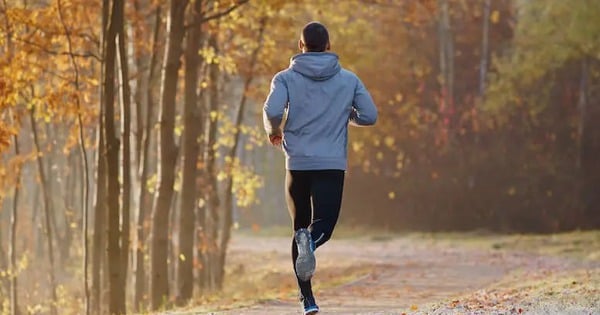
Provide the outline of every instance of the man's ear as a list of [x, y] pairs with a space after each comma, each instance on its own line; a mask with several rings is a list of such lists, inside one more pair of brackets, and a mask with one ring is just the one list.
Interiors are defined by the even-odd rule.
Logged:
[[328, 42], [326, 48], [327, 52], [328, 51], [331, 49], [330, 42]]
[[301, 39], [298, 42], [298, 46], [299, 50], [303, 52], [303, 51], [305, 47], [305, 45]]

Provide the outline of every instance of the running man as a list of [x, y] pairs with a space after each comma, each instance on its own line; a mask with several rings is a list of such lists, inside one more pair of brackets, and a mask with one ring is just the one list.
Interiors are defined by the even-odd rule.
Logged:
[[341, 67], [336, 54], [330, 52], [329, 34], [325, 26], [317, 22], [311, 22], [304, 27], [298, 44], [301, 53], [292, 57], [289, 68], [276, 74], [272, 80], [270, 93], [265, 102], [263, 112], [264, 127], [272, 145], [283, 148], [286, 158], [286, 199], [294, 230], [294, 237], [292, 241], [292, 258], [305, 314], [316, 314], [319, 310], [312, 292], [311, 279], [316, 267], [315, 250], [330, 239], [339, 216], [341, 205], [345, 172], [347, 165], [348, 125], [366, 126], [375, 124], [377, 117], [377, 110], [369, 93], [359, 78], [353, 73]]

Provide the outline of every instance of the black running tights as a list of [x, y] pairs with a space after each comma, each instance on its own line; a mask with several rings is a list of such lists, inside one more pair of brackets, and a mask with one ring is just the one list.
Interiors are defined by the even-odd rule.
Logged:
[[[300, 171], [288, 170], [286, 176], [286, 199], [294, 230], [295, 231], [301, 228], [308, 228], [317, 248], [329, 240], [332, 235], [335, 226], [340, 212], [342, 197], [345, 171], [341, 170], [318, 170]], [[301, 295], [305, 297], [312, 296], [312, 289], [310, 281], [303, 281], [297, 278], [298, 283]], [[295, 270], [295, 264], [298, 254], [296, 243], [292, 239], [292, 260]]]

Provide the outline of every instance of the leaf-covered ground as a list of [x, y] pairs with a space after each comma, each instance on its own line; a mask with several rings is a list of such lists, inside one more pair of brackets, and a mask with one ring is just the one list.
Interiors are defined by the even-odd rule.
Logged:
[[[420, 234], [398, 235], [379, 234], [371, 237], [347, 238], [344, 232], [317, 252], [318, 268], [314, 283], [315, 293], [323, 314], [600, 314], [600, 231], [538, 236], [500, 236], [476, 234]], [[288, 254], [290, 241], [287, 237], [259, 236], [238, 233], [233, 239], [228, 264], [228, 280], [223, 293], [198, 300], [190, 307], [169, 314], [301, 314]]]

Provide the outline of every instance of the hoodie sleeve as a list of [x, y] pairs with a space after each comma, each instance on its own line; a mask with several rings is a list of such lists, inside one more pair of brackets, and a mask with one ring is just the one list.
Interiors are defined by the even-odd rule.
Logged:
[[282, 135], [281, 125], [288, 102], [288, 91], [287, 86], [282, 77], [282, 73], [281, 72], [275, 75], [271, 83], [270, 92], [265, 102], [263, 109], [263, 122], [265, 130], [268, 135]]
[[378, 117], [378, 113], [374, 103], [371, 96], [360, 79], [356, 77], [357, 81], [357, 85], [356, 85], [353, 103], [353, 107], [350, 118], [350, 123], [356, 126], [367, 126], [374, 125]]

